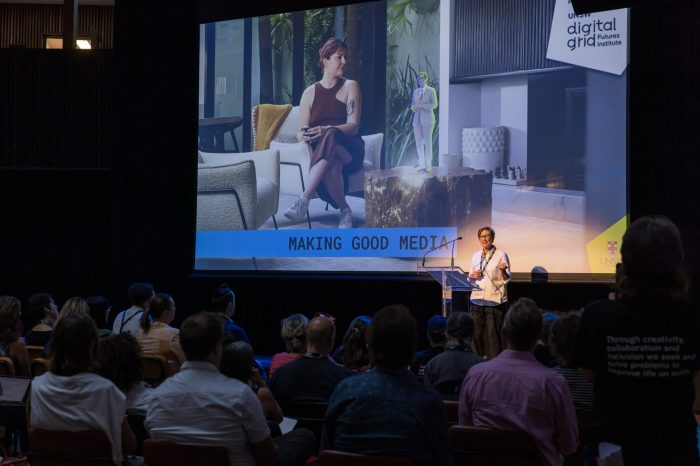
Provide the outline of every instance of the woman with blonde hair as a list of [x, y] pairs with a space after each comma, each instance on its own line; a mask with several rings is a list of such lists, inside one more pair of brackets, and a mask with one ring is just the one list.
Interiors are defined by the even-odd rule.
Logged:
[[8, 357], [12, 360], [15, 370], [16, 375], [25, 376], [30, 375], [29, 360], [26, 348], [25, 343], [19, 339], [17, 328], [21, 313], [21, 302], [16, 297], [10, 296], [0, 296], [0, 356]]
[[64, 303], [59, 314], [57, 319], [56, 324], [62, 319], [69, 316], [74, 315], [89, 316], [89, 307], [87, 303], [83, 298], [79, 297], [71, 297]]
[[280, 335], [286, 346], [286, 352], [277, 353], [272, 358], [269, 371], [269, 377], [271, 378], [279, 368], [299, 358], [306, 350], [306, 327], [308, 324], [308, 317], [297, 313], [289, 316], [280, 322], [281, 326]]

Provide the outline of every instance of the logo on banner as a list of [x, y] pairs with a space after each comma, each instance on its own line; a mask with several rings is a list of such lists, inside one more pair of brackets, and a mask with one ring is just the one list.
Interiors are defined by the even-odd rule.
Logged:
[[621, 9], [596, 13], [576, 15], [570, 0], [556, 0], [546, 57], [549, 59], [619, 75], [623, 73], [627, 66], [629, 58], [628, 53], [628, 9]]

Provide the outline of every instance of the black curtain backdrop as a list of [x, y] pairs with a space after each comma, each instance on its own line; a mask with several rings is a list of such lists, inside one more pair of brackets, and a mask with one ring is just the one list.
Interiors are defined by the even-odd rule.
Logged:
[[[26, 73], [26, 67], [17, 65], [34, 51], [0, 50], [0, 93], [3, 103], [10, 97], [21, 104], [0, 110], [0, 148], [0, 242], [3, 252], [0, 264], [0, 294], [14, 294], [24, 300], [33, 292], [48, 291], [60, 302], [74, 295], [104, 294], [113, 302], [115, 311], [127, 306], [125, 288], [135, 280], [152, 281], [158, 290], [173, 294], [178, 305], [178, 320], [207, 306], [207, 294], [216, 284], [226, 280], [238, 294], [237, 321], [250, 331], [257, 352], [269, 353], [282, 349], [277, 337], [279, 318], [294, 312], [329, 312], [339, 317], [339, 337], [354, 315], [370, 314], [383, 305], [399, 302], [407, 304], [418, 318], [421, 335], [428, 315], [439, 312], [440, 290], [437, 284], [414, 277], [358, 275], [193, 275], [191, 270], [194, 240], [196, 161], [192, 155], [197, 142], [198, 19], [214, 20], [235, 15], [242, 17], [289, 9], [289, 5], [268, 0], [243, 5], [237, 2], [181, 2], [122, 0], [116, 2], [114, 49], [106, 59], [113, 76], [97, 84], [102, 101], [73, 99], [60, 108], [45, 109], [40, 99], [32, 98], [32, 89], [50, 88], [53, 84], [47, 74]], [[631, 11], [629, 186], [630, 210], [633, 218], [652, 213], [666, 214], [680, 227], [686, 247], [686, 262], [697, 294], [699, 254], [698, 173], [698, 75], [700, 1], [653, 5]], [[42, 135], [52, 122], [92, 115], [111, 129], [91, 134], [98, 162], [62, 167], [61, 160], [72, 160], [73, 148], [85, 149], [80, 142], [44, 145]], [[539, 286], [515, 282], [510, 289], [511, 299], [531, 295], [546, 309], [578, 308], [591, 300], [607, 296], [606, 284], [554, 284]], [[31, 154], [32, 169], [17, 162], [18, 154]], [[87, 86], [79, 75], [65, 86]], [[16, 141], [16, 133], [33, 135]], [[309, 7], [333, 2], [308, 2]], [[82, 131], [67, 124], [65, 131]], [[41, 54], [31, 59], [43, 64]]]

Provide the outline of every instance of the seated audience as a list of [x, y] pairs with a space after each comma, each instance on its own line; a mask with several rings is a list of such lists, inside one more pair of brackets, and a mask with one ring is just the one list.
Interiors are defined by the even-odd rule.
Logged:
[[250, 343], [247, 333], [243, 328], [235, 324], [233, 320], [236, 308], [236, 298], [234, 293], [227, 284], [222, 284], [212, 292], [211, 299], [211, 311], [217, 315], [221, 322], [223, 329], [225, 338], [234, 337], [236, 341], [243, 341]]
[[30, 365], [25, 343], [20, 340], [17, 330], [20, 321], [21, 307], [21, 302], [16, 298], [12, 296], [0, 296], [0, 356], [9, 357], [13, 362], [16, 375], [25, 376], [30, 375]]
[[269, 376], [271, 379], [279, 368], [299, 358], [306, 350], [306, 328], [308, 324], [308, 319], [303, 314], [293, 314], [281, 321], [281, 327], [280, 334], [286, 348], [286, 352], [278, 353], [273, 356], [271, 360], [269, 372]]
[[221, 372], [228, 377], [234, 378], [248, 385], [256, 394], [262, 405], [265, 418], [279, 424], [283, 418], [282, 410], [261, 376], [255, 362], [253, 349], [249, 344], [242, 341], [238, 341], [229, 344], [224, 347], [220, 368]]
[[175, 317], [176, 306], [172, 297], [165, 293], [159, 293], [154, 296], [146, 310], [142, 314], [140, 321], [140, 328], [137, 334], [137, 339], [141, 347], [142, 355], [159, 355], [176, 362], [178, 367], [185, 359], [179, 340], [179, 330], [169, 325]]
[[483, 360], [480, 356], [473, 352], [471, 348], [471, 340], [473, 336], [475, 325], [473, 319], [465, 312], [453, 312], [447, 322], [446, 331], [447, 339], [444, 351], [429, 361], [425, 369], [424, 385], [437, 391], [444, 400], [457, 400], [461, 386], [465, 376], [471, 367]]
[[126, 409], [136, 409], [145, 410], [145, 399], [152, 389], [145, 384], [142, 379], [143, 368], [140, 360], [141, 349], [137, 340], [127, 331], [120, 334], [115, 334], [99, 339], [98, 348], [98, 373], [113, 382], [126, 396]]
[[624, 234], [621, 249], [622, 264], [619, 274], [618, 299], [594, 302], [585, 308], [578, 330], [573, 359], [586, 377], [594, 382], [595, 408], [594, 428], [598, 441], [613, 443], [621, 446], [625, 466], [652, 465], [695, 466], [699, 464], [696, 435], [697, 423], [693, 415], [693, 377], [700, 368], [700, 320], [697, 307], [684, 298], [689, 284], [683, 269], [683, 247], [679, 230], [667, 217], [653, 216], [636, 219]]
[[333, 346], [336, 331], [334, 320], [331, 316], [324, 314], [319, 314], [310, 321], [306, 329], [307, 350], [300, 358], [280, 368], [270, 382], [270, 387], [277, 400], [283, 404], [289, 401], [327, 401], [330, 397], [339, 381], [346, 377], [351, 376], [352, 372], [335, 363], [329, 356], [330, 351]]
[[527, 298], [519, 298], [507, 311], [503, 324], [503, 336], [508, 344], [508, 348], [492, 359], [474, 366], [468, 372], [461, 390], [459, 402], [459, 424], [484, 427], [507, 431], [522, 431], [531, 435], [541, 453], [541, 465], [562, 466], [561, 455], [574, 454], [578, 443], [578, 425], [573, 403], [568, 385], [562, 376], [545, 367], [534, 358], [532, 352], [540, 335], [542, 324], [542, 316], [534, 301]]
[[569, 385], [576, 410], [588, 410], [592, 409], [594, 400], [593, 391], [593, 384], [585, 378], [573, 363], [573, 349], [575, 341], [577, 329], [580, 322], [580, 315], [575, 312], [571, 312], [556, 320], [552, 324], [549, 334], [549, 343], [552, 353], [558, 362], [552, 369], [563, 376]]
[[111, 305], [105, 297], [97, 295], [94, 295], [87, 298], [86, 301], [88, 305], [88, 313], [95, 323], [98, 329], [98, 336], [101, 338], [113, 335], [112, 330], [108, 328], [109, 314], [111, 310]]
[[149, 397], [145, 426], [151, 438], [185, 444], [223, 446], [228, 450], [231, 465], [253, 466], [288, 465], [303, 465], [314, 447], [315, 439], [312, 433], [304, 429], [299, 429], [272, 440], [259, 400], [250, 388], [240, 381], [221, 374], [218, 368], [221, 362], [223, 333], [220, 318], [212, 313], [200, 312], [189, 317], [182, 323], [180, 336], [182, 347], [187, 359], [178, 373], [164, 381]]
[[138, 282], [133, 284], [128, 288], [127, 293], [131, 307], [117, 314], [113, 324], [113, 333], [120, 333], [125, 331], [137, 336], [140, 325], [140, 318], [145, 311], [155, 294], [152, 283], [142, 283]]
[[411, 369], [418, 379], [421, 384], [423, 384], [424, 378], [425, 367], [432, 358], [443, 352], [446, 338], [445, 330], [447, 321], [443, 316], [435, 315], [428, 319], [426, 327], [427, 329], [426, 334], [429, 344], [428, 348], [417, 352], [411, 365]]
[[447, 439], [447, 425], [443, 403], [435, 392], [419, 385], [408, 368], [415, 351], [416, 325], [406, 306], [394, 305], [379, 310], [374, 316], [369, 330], [368, 341], [373, 370], [344, 380], [339, 383], [329, 402], [324, 423], [322, 449], [331, 449], [368, 454], [408, 457], [418, 466], [429, 465], [440, 466], [449, 464], [449, 447]]
[[541, 335], [533, 352], [534, 357], [542, 364], [549, 368], [553, 367], [557, 364], [557, 360], [555, 356], [551, 354], [549, 343], [548, 345], [550, 331], [552, 324], [560, 317], [558, 313], [548, 311], [543, 313], [543, 323]]
[[[70, 316], [88, 316], [88, 306], [85, 300], [80, 297], [72, 297], [67, 300], [64, 303], [57, 318], [56, 325], [63, 319]], [[44, 357], [48, 359], [52, 354], [52, 339], [45, 345], [43, 353]]]
[[135, 447], [135, 439], [125, 419], [126, 405], [126, 397], [112, 382], [92, 372], [97, 342], [97, 330], [92, 320], [85, 315], [69, 315], [58, 320], [52, 339], [53, 355], [50, 361], [49, 372], [34, 378], [31, 388], [31, 425], [37, 428], [56, 431], [73, 431], [98, 430], [104, 432], [112, 445], [112, 458], [114, 463], [120, 464], [124, 457], [123, 452], [130, 452]]
[[359, 372], [363, 369], [366, 369], [369, 364], [369, 356], [365, 336], [367, 328], [370, 326], [371, 318], [367, 316], [357, 316], [351, 323], [344, 336], [341, 346], [334, 352], [332, 356], [334, 360], [346, 368], [355, 372]]
[[32, 346], [45, 346], [51, 338], [54, 326], [58, 317], [58, 308], [49, 293], [35, 293], [28, 299], [26, 309], [26, 328], [30, 328], [25, 337], [25, 344]]

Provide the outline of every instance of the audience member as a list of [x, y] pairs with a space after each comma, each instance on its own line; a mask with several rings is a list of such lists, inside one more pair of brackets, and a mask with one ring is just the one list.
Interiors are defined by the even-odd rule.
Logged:
[[184, 362], [185, 357], [180, 344], [179, 330], [169, 325], [175, 317], [176, 306], [172, 297], [164, 292], [155, 295], [140, 319], [140, 328], [137, 334], [137, 339], [144, 355], [160, 355], [169, 360], [175, 360], [178, 366]]
[[575, 341], [577, 329], [580, 322], [580, 315], [575, 312], [570, 312], [552, 323], [549, 335], [549, 345], [552, 353], [558, 362], [552, 369], [563, 376], [569, 385], [576, 410], [588, 410], [592, 409], [594, 401], [593, 390], [593, 384], [582, 375], [573, 362], [573, 349]]
[[424, 383], [426, 387], [435, 389], [444, 400], [457, 400], [462, 382], [470, 368], [483, 360], [480, 356], [473, 352], [471, 348], [471, 338], [473, 337], [475, 325], [473, 320], [467, 312], [453, 312], [447, 321], [446, 331], [447, 339], [444, 352], [431, 359], [426, 366]]
[[415, 351], [416, 327], [415, 321], [405, 306], [395, 305], [380, 309], [374, 316], [369, 330], [368, 341], [373, 370], [341, 381], [330, 399], [324, 423], [322, 449], [334, 449], [351, 452], [407, 457], [417, 466], [429, 465], [440, 466], [449, 464], [449, 447], [447, 439], [447, 425], [443, 403], [435, 392], [419, 385], [408, 369]]
[[557, 364], [557, 358], [551, 354], [549, 343], [548, 345], [550, 331], [552, 324], [560, 317], [558, 313], [549, 311], [543, 313], [543, 322], [541, 335], [533, 351], [534, 356], [541, 364], [551, 368]]
[[279, 368], [299, 358], [306, 350], [306, 328], [308, 324], [308, 320], [306, 316], [297, 313], [291, 315], [280, 322], [281, 327], [280, 334], [286, 348], [286, 352], [278, 353], [273, 356], [271, 360], [269, 372], [269, 376], [271, 379]]
[[152, 284], [138, 282], [131, 285], [127, 290], [128, 297], [131, 307], [119, 313], [116, 317], [112, 329], [114, 333], [128, 332], [133, 335], [137, 335], [140, 327], [140, 318], [149, 304], [155, 294]]
[[267, 386], [255, 364], [254, 353], [252, 347], [247, 343], [242, 341], [238, 341], [229, 344], [224, 347], [220, 368], [221, 372], [228, 377], [234, 378], [248, 385], [256, 394], [262, 406], [265, 418], [279, 424], [283, 418], [282, 410]]
[[365, 336], [367, 328], [370, 326], [371, 318], [367, 316], [358, 316], [352, 321], [345, 334], [341, 346], [334, 352], [332, 356], [334, 360], [353, 372], [358, 372], [369, 365], [369, 356]]
[[411, 369], [422, 385], [424, 382], [424, 377], [425, 367], [432, 358], [443, 352], [446, 339], [445, 329], [447, 321], [443, 316], [438, 315], [434, 315], [429, 318], [426, 327], [426, 334], [429, 344], [428, 348], [417, 352], [411, 365]]
[[307, 350], [300, 358], [280, 368], [270, 382], [270, 387], [277, 400], [282, 403], [290, 401], [327, 401], [330, 397], [339, 381], [353, 374], [349, 370], [337, 365], [329, 356], [336, 335], [335, 319], [325, 314], [319, 314], [309, 322], [306, 330]]
[[131, 451], [135, 445], [135, 439], [125, 419], [126, 403], [125, 395], [110, 381], [92, 372], [97, 341], [97, 330], [93, 321], [85, 315], [70, 315], [58, 320], [52, 339], [53, 355], [50, 361], [49, 372], [33, 379], [31, 389], [31, 426], [41, 429], [59, 431], [74, 431], [97, 430], [104, 432], [112, 445], [112, 461], [119, 465], [124, 457], [123, 452]]
[[[63, 319], [70, 316], [88, 316], [88, 306], [85, 300], [80, 297], [72, 297], [65, 301], [61, 309], [56, 322], [56, 326]], [[50, 340], [44, 347], [43, 354], [44, 358], [48, 358], [51, 357], [53, 349], [52, 340]]]
[[624, 235], [621, 248], [622, 265], [619, 274], [618, 299], [600, 301], [590, 304], [583, 312], [575, 346], [574, 359], [586, 377], [594, 382], [595, 410], [594, 426], [598, 441], [621, 445], [625, 466], [650, 465], [697, 466], [699, 462], [696, 435], [697, 424], [692, 411], [694, 393], [692, 381], [700, 366], [700, 321], [696, 306], [685, 300], [688, 282], [682, 266], [683, 248], [678, 228], [666, 216], [641, 217], [632, 223]]
[[522, 431], [530, 434], [540, 450], [542, 465], [562, 466], [561, 455], [569, 455], [576, 451], [578, 440], [578, 427], [572, 398], [567, 384], [563, 377], [540, 364], [533, 356], [532, 352], [540, 335], [542, 324], [542, 316], [534, 301], [527, 298], [520, 298], [510, 308], [506, 314], [503, 325], [503, 339], [507, 341], [509, 349], [503, 351], [496, 357], [472, 367], [467, 374], [461, 390], [459, 402], [459, 422], [463, 425], [470, 425], [508, 431]]
[[224, 333], [224, 337], [234, 336], [237, 341], [243, 341], [250, 343], [247, 333], [243, 328], [235, 324], [233, 320], [236, 308], [236, 298], [234, 293], [227, 284], [222, 284], [212, 292], [211, 299], [211, 311], [217, 315], [221, 322]]
[[87, 298], [86, 301], [88, 305], [88, 313], [95, 323], [98, 330], [98, 336], [102, 338], [113, 335], [113, 332], [108, 327], [109, 314], [111, 310], [111, 305], [107, 299], [104, 296], [94, 295]]
[[19, 339], [17, 330], [21, 312], [21, 302], [16, 297], [10, 296], [0, 296], [0, 356], [8, 357], [12, 359], [16, 374], [22, 376], [26, 376], [30, 375], [30, 370], [28, 356], [25, 343]]
[[113, 382], [126, 396], [126, 409], [137, 409], [146, 410], [145, 400], [151, 389], [142, 381], [143, 371], [140, 359], [141, 349], [137, 340], [129, 332], [123, 332], [98, 339], [98, 373]]
[[220, 318], [212, 313], [201, 312], [186, 318], [181, 327], [181, 343], [187, 360], [183, 365], [180, 372], [164, 381], [150, 396], [145, 425], [152, 438], [186, 444], [221, 446], [227, 447], [231, 465], [268, 466], [275, 464], [282, 465], [303, 465], [315, 443], [315, 438], [308, 430], [300, 429], [272, 440], [259, 400], [249, 387], [238, 380], [227, 377], [219, 372], [222, 353], [222, 339], [223, 335]]
[[26, 309], [26, 328], [30, 328], [25, 337], [25, 344], [33, 346], [45, 346], [51, 338], [54, 326], [58, 317], [58, 308], [49, 293], [35, 293], [28, 299]]

